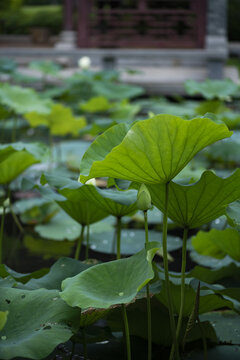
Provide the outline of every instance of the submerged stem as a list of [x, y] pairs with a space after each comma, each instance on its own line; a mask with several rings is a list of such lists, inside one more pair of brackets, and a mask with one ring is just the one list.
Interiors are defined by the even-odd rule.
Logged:
[[170, 324], [171, 331], [173, 344], [174, 344], [175, 350], [176, 359], [179, 360], [179, 355], [177, 339], [176, 334], [176, 327], [174, 317], [173, 307], [172, 302], [172, 298], [170, 289], [170, 285], [168, 267], [168, 262], [167, 241], [167, 226], [168, 214], [169, 192], [169, 183], [165, 183], [165, 206], [163, 218], [162, 244], [163, 248], [164, 271], [165, 275], [165, 282], [167, 295]]
[[124, 321], [125, 335], [126, 342], [127, 356], [127, 360], [131, 360], [131, 350], [130, 339], [129, 328], [127, 315], [126, 308], [125, 304], [122, 304], [122, 312]]
[[121, 257], [121, 217], [117, 217], [117, 255], [116, 259], [120, 259]]
[[3, 253], [3, 231], [4, 227], [5, 213], [5, 208], [3, 204], [3, 211], [1, 221], [0, 237], [0, 264], [2, 264], [3, 258], [2, 251]]
[[[149, 282], [146, 286], [147, 298], [147, 314], [148, 332], [148, 360], [151, 360], [152, 358], [152, 334], [151, 315], [151, 306], [150, 295], [150, 291]], [[145, 247], [146, 249], [149, 242], [148, 235], [148, 221], [147, 210], [146, 210], [142, 212], [144, 213], [145, 232]]]
[[[183, 236], [182, 255], [181, 277], [181, 299], [179, 315], [178, 319], [176, 335], [177, 336], [177, 340], [179, 343], [179, 338], [182, 324], [183, 312], [184, 308], [185, 292], [185, 279], [186, 261], [187, 243], [188, 229], [186, 226], [184, 229]], [[175, 348], [174, 344], [173, 343], [171, 350], [170, 360], [171, 358], [172, 360]]]
[[76, 249], [75, 253], [75, 257], [74, 258], [78, 260], [79, 258], [79, 257], [81, 250], [81, 246], [83, 241], [84, 233], [85, 225], [82, 225], [81, 232], [80, 236], [78, 240]]

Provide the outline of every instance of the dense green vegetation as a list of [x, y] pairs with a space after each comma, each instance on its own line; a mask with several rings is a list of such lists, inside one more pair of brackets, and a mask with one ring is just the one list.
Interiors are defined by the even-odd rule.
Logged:
[[50, 62], [33, 62], [30, 67], [39, 70], [40, 76], [34, 79], [20, 74], [15, 63], [1, 59], [0, 72], [8, 73], [9, 81], [0, 85], [0, 195], [1, 215], [0, 238], [0, 359], [124, 359], [192, 359], [238, 359], [240, 351], [239, 325], [240, 297], [239, 279], [240, 267], [240, 150], [240, 129], [239, 86], [230, 80], [197, 82], [189, 81], [185, 84], [188, 98], [148, 97], [142, 88], [121, 83], [117, 72], [80, 70], [69, 79], [62, 79], [60, 67]]

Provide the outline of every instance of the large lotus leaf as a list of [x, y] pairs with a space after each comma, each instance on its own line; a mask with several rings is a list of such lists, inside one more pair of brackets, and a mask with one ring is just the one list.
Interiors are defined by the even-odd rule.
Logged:
[[208, 79], [203, 82], [197, 82], [193, 80], [189, 80], [185, 82], [185, 87], [187, 91], [190, 95], [200, 94], [207, 99], [224, 99], [236, 93], [238, 89], [238, 84], [234, 83], [233, 81], [229, 79], [221, 80], [210, 80]]
[[157, 250], [157, 248], [146, 251], [145, 249], [131, 257], [97, 265], [89, 269], [74, 277], [64, 280], [62, 284], [62, 291], [59, 295], [71, 306], [77, 306], [83, 308], [95, 307], [96, 308], [107, 308], [113, 305], [131, 302], [136, 296], [138, 291], [152, 279], [154, 275], [151, 262], [154, 254]]
[[105, 131], [105, 132], [97, 137], [89, 147], [86, 152], [83, 156], [80, 165], [80, 178], [82, 182], [85, 182], [88, 178], [89, 173], [92, 166], [95, 161], [100, 161], [104, 160], [108, 153], [110, 153], [113, 148], [120, 144], [127, 133], [131, 126], [130, 124], [122, 123], [114, 126]]
[[0, 331], [3, 329], [7, 321], [8, 311], [0, 311]]
[[42, 289], [29, 291], [20, 289], [8, 288], [2, 288], [0, 295], [0, 308], [4, 311], [9, 311], [8, 319], [6, 325], [0, 333], [0, 359], [11, 359], [17, 357], [36, 359], [40, 359], [44, 358], [51, 353], [58, 344], [65, 342], [72, 336], [72, 330], [69, 324], [75, 324], [80, 318], [80, 314], [78, 309], [74, 309], [66, 305], [66, 303], [59, 298], [59, 292], [55, 290], [50, 290]]
[[[227, 254], [233, 259], [240, 262], [240, 236], [237, 230], [228, 228], [224, 230], [211, 229], [213, 230], [206, 232], [200, 231], [196, 236], [192, 238], [192, 244], [195, 250], [202, 255], [206, 255], [221, 259]], [[208, 243], [209, 249], [205, 248]]]
[[[239, 185], [240, 181], [240, 169], [237, 169], [230, 177], [223, 179], [217, 176], [212, 171], [205, 171], [197, 183], [188, 185], [182, 185], [172, 182], [169, 185], [169, 217], [178, 224], [184, 227], [194, 228], [209, 222], [225, 213], [226, 206], [240, 197], [240, 189]], [[151, 194], [153, 204], [162, 211], [164, 210], [165, 186], [162, 184], [148, 185], [148, 187]]]
[[[219, 125], [206, 118], [197, 118], [190, 120], [184, 120], [179, 117], [168, 115], [159, 115], [146, 120], [140, 121], [133, 125], [119, 145], [112, 149], [109, 154], [105, 154], [105, 159], [103, 160], [96, 157], [89, 173], [83, 173], [84, 177], [80, 177], [81, 181], [85, 181], [89, 178], [105, 176], [122, 179], [126, 179], [142, 183], [164, 183], [168, 182], [175, 177], [200, 150], [216, 141], [230, 136], [231, 133], [224, 124]], [[82, 169], [80, 164], [80, 174]]]
[[131, 98], [138, 96], [143, 94], [144, 92], [143, 88], [136, 86], [121, 83], [117, 83], [106, 81], [95, 81], [93, 85], [94, 85], [94, 91], [98, 94], [107, 98], [107, 99], [114, 100], [119, 100]]
[[17, 86], [13, 86], [6, 83], [0, 86], [0, 103], [7, 106], [11, 109], [18, 114], [23, 114], [29, 112], [36, 112], [46, 114], [50, 112], [50, 108], [51, 102], [48, 100], [41, 99], [37, 92], [30, 88], [25, 88]]
[[43, 158], [46, 153], [46, 147], [41, 144], [24, 144], [19, 142], [19, 143], [0, 145], [0, 184], [8, 183], [14, 179], [20, 174], [27, 168], [33, 164], [40, 162], [40, 159]]
[[36, 127], [40, 125], [44, 125], [49, 127], [51, 134], [56, 135], [64, 135], [68, 134], [77, 135], [79, 134], [79, 130], [86, 126], [86, 121], [84, 117], [74, 117], [70, 108], [68, 108], [60, 104], [54, 104], [51, 108], [51, 112], [48, 114], [40, 114], [37, 112], [32, 112], [24, 115], [26, 119], [32, 127]]
[[53, 290], [51, 289], [61, 290], [61, 284], [64, 279], [74, 276], [87, 269], [92, 265], [86, 264], [77, 260], [65, 257], [63, 257], [53, 264], [50, 269], [48, 273], [40, 278], [35, 279], [35, 278], [30, 279], [25, 285], [29, 290], [33, 290], [43, 288]]
[[[92, 185], [84, 185], [78, 182], [65, 178], [60, 179], [52, 175], [45, 175], [45, 178], [49, 185], [56, 187], [58, 192], [65, 197], [69, 201], [58, 201], [58, 204], [72, 217], [76, 220], [85, 224], [95, 222], [104, 218], [108, 214], [116, 216], [123, 216], [133, 212], [137, 209], [136, 206], [137, 192], [136, 190], [120, 191], [110, 189], [106, 190], [100, 189]], [[42, 183], [45, 183], [44, 178], [42, 178]], [[77, 220], [81, 218], [81, 221]]]

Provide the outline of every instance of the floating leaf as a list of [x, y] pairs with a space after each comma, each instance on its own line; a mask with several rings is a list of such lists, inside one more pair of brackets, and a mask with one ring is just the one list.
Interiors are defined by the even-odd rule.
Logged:
[[[240, 179], [240, 169], [237, 169], [230, 177], [223, 179], [217, 176], [212, 171], [205, 171], [197, 183], [188, 185], [182, 185], [172, 182], [169, 185], [169, 207], [168, 214], [171, 219], [181, 226], [191, 228], [198, 227], [219, 217], [225, 213], [226, 206], [240, 197], [240, 189], [239, 185]], [[158, 207], [162, 211], [164, 212], [165, 186], [161, 184], [157, 184], [153, 185], [147, 185], [151, 194], [153, 204]]]
[[[212, 360], [224, 360], [228, 359], [235, 360], [239, 360], [240, 354], [240, 346], [237, 346], [221, 345], [208, 349], [207, 354], [208, 354], [208, 358]], [[185, 360], [201, 360], [204, 358], [204, 354], [202, 350], [197, 350], [193, 352], [183, 358]]]
[[152, 279], [154, 275], [151, 262], [153, 256], [157, 249], [147, 250], [149, 251], [144, 250], [131, 257], [97, 265], [72, 278], [64, 280], [62, 284], [62, 291], [59, 295], [71, 306], [77, 306], [83, 308], [95, 307], [96, 308], [107, 308], [115, 304], [121, 304], [131, 302], [136, 296], [138, 291]]
[[59, 297], [58, 291], [42, 289], [29, 291], [20, 289], [10, 288], [2, 288], [0, 295], [0, 308], [4, 311], [9, 311], [7, 322], [5, 326], [0, 333], [0, 359], [11, 359], [17, 357], [36, 359], [40, 359], [44, 358], [51, 353], [58, 344], [65, 342], [72, 336], [73, 328], [66, 324], [76, 324], [80, 316], [79, 310], [71, 308], [63, 301]]
[[81, 228], [79, 224], [63, 211], [61, 211], [51, 219], [48, 223], [36, 225], [34, 229], [40, 236], [46, 239], [53, 240], [61, 241], [64, 240], [71, 240], [69, 241], [75, 240], [80, 236]]
[[[178, 117], [169, 115], [159, 115], [150, 119], [137, 122], [131, 128], [118, 146], [116, 146], [107, 154], [106, 150], [101, 157], [95, 157], [95, 162], [91, 161], [92, 166], [89, 171], [83, 170], [80, 164], [80, 171], [85, 177], [80, 176], [81, 182], [91, 178], [105, 176], [122, 179], [126, 179], [147, 184], [168, 182], [175, 177], [200, 150], [216, 141], [230, 136], [231, 134], [225, 125], [218, 125], [206, 118], [197, 118], [190, 120], [184, 120]], [[96, 152], [91, 152], [91, 160]], [[87, 152], [90, 153], [91, 145]]]

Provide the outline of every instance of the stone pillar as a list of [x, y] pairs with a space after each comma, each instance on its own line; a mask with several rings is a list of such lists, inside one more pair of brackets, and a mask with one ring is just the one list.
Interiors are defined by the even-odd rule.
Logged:
[[207, 24], [206, 45], [208, 61], [208, 77], [212, 79], [220, 79], [224, 77], [224, 65], [228, 55], [227, 27], [227, 0], [208, 0], [207, 11]]
[[63, 23], [64, 30], [60, 33], [60, 37], [58, 42], [55, 44], [55, 48], [58, 49], [67, 50], [76, 48], [76, 34], [74, 30], [73, 32], [73, 13], [74, 1], [72, 0], [64, 0], [63, 10], [63, 14], [64, 24]]

